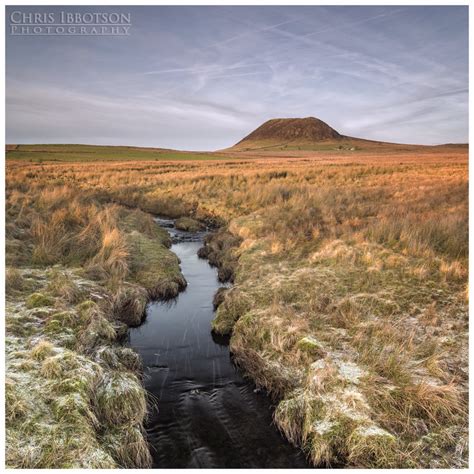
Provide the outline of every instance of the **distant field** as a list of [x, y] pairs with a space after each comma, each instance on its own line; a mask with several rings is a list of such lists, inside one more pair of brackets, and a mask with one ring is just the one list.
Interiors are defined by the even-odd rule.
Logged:
[[445, 157], [449, 154], [467, 151], [467, 145], [457, 145], [453, 144], [436, 146], [423, 146], [380, 143], [354, 139], [354, 141], [347, 141], [335, 143], [304, 144], [296, 145], [292, 144], [270, 145], [266, 144], [253, 148], [242, 148], [236, 147], [215, 152], [202, 152], [184, 151], [156, 148], [146, 148], [122, 146], [70, 145], [6, 145], [6, 158], [10, 161], [19, 161], [35, 163], [50, 162], [68, 162], [149, 161], [198, 161], [221, 160], [249, 158], [299, 158], [307, 157], [332, 158], [337, 157], [338, 161], [354, 158], [363, 160], [367, 156], [377, 160], [388, 155], [410, 154], [414, 158], [420, 154], [432, 156], [441, 152]]
[[433, 146], [389, 143], [358, 139], [347, 138], [339, 141], [324, 141], [317, 143], [303, 143], [293, 142], [276, 144], [271, 141], [245, 142], [220, 152], [221, 153], [257, 154], [263, 156], [278, 156], [286, 153], [299, 154], [304, 154], [304, 152], [322, 152], [331, 155], [336, 156], [342, 153], [349, 152], [355, 155], [365, 154], [382, 155], [397, 153], [434, 153], [450, 151], [463, 151], [468, 149], [468, 144], [455, 144], [437, 145]]
[[19, 160], [33, 162], [50, 162], [54, 161], [67, 162], [72, 161], [77, 162], [100, 161], [164, 161], [187, 160], [215, 160], [222, 159], [222, 156], [211, 153], [187, 152], [155, 148], [144, 148], [120, 146], [71, 145], [7, 145], [7, 150], [6, 157], [10, 160]]

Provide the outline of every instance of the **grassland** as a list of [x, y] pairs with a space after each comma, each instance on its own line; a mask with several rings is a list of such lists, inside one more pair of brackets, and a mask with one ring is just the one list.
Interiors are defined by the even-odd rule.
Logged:
[[128, 161], [133, 160], [148, 161], [201, 160], [212, 160], [221, 159], [221, 156], [212, 153], [184, 152], [173, 150], [154, 148], [146, 148], [118, 146], [74, 145], [7, 145], [7, 156], [9, 160], [18, 160], [34, 162], [77, 161], [82, 162], [111, 161]]
[[[231, 335], [231, 348], [237, 363], [259, 385], [270, 391], [276, 402], [275, 422], [289, 440], [302, 448], [315, 465], [340, 465], [356, 467], [467, 467], [468, 322], [467, 281], [468, 244], [467, 152], [459, 147], [388, 150], [386, 154], [341, 151], [337, 154], [305, 151], [298, 156], [234, 153], [219, 161], [125, 161], [90, 163], [33, 162], [19, 159], [7, 159], [7, 381], [7, 457], [11, 466], [54, 466], [91, 464], [95, 467], [147, 465], [142, 443], [132, 456], [115, 425], [132, 426], [139, 440], [144, 394], [129, 400], [139, 386], [135, 370], [99, 361], [98, 353], [123, 352], [112, 333], [118, 315], [140, 314], [146, 295], [166, 295], [183, 287], [177, 264], [166, 248], [166, 236], [155, 229], [145, 213], [190, 218], [220, 226], [220, 231], [208, 239], [203, 254], [219, 267], [222, 277], [234, 280], [233, 288], [219, 294], [213, 330]], [[63, 396], [82, 400], [72, 421], [61, 416], [54, 387], [80, 373], [91, 377], [83, 387], [69, 387]], [[146, 257], [156, 247], [153, 271], [146, 266]], [[83, 440], [67, 435], [82, 426]], [[93, 345], [83, 334], [101, 334]], [[90, 438], [86, 457], [78, 450]], [[109, 329], [87, 330], [91, 322]], [[35, 436], [38, 419], [46, 429]], [[137, 414], [119, 404], [138, 406]], [[22, 389], [37, 383], [33, 394]], [[57, 438], [62, 448], [49, 449]]]
[[467, 151], [467, 144], [440, 145], [434, 146], [425, 146], [405, 144], [396, 144], [366, 140], [348, 137], [335, 141], [322, 141], [315, 143], [292, 141], [286, 142], [273, 140], [244, 142], [227, 149], [221, 150], [218, 154], [228, 157], [234, 156], [245, 157], [291, 157], [314, 156], [315, 153], [324, 156], [333, 158], [348, 154], [356, 157], [370, 155], [377, 159], [394, 154], [409, 154], [413, 155], [441, 153], [455, 151]]
[[149, 402], [141, 382], [141, 361], [135, 353], [121, 344], [128, 327], [140, 324], [145, 314], [145, 305], [150, 298], [167, 298], [175, 295], [187, 284], [180, 272], [177, 257], [169, 251], [169, 235], [157, 227], [150, 215], [105, 202], [101, 196], [72, 187], [50, 185], [29, 169], [18, 179], [10, 175], [7, 186], [6, 261], [6, 376], [7, 466], [14, 468], [127, 468], [150, 467], [151, 457], [143, 433], [143, 424]]

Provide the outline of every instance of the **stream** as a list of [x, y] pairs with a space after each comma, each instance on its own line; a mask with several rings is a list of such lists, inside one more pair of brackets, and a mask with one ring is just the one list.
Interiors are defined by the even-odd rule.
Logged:
[[267, 395], [245, 379], [232, 362], [227, 339], [211, 333], [211, 322], [214, 316], [212, 302], [214, 294], [221, 285], [217, 279], [217, 272], [204, 260], [198, 258], [197, 251], [203, 244], [204, 233], [188, 233], [175, 229], [171, 220], [157, 219], [158, 224], [167, 228], [173, 239], [172, 251], [181, 259], [181, 270], [189, 285], [175, 300], [168, 302], [153, 302], [148, 305], [146, 319], [142, 326], [129, 330], [129, 344], [143, 359], [146, 389], [156, 397], [158, 408], [150, 414], [146, 428], [153, 458], [153, 468], [310, 468], [302, 452], [288, 443], [282, 436], [272, 421], [272, 404]]

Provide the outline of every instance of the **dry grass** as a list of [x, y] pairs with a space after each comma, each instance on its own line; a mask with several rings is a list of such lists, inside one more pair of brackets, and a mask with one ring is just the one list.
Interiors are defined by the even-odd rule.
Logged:
[[[142, 427], [146, 412], [146, 395], [140, 380], [141, 363], [137, 355], [119, 344], [129, 326], [140, 324], [152, 291], [159, 287], [175, 295], [184, 284], [176, 256], [168, 250], [169, 238], [165, 232], [159, 231], [151, 216], [137, 210], [132, 211], [105, 199], [102, 193], [78, 189], [59, 180], [49, 183], [38, 179], [29, 184], [10, 177], [7, 186], [7, 307], [6, 316], [7, 338], [7, 370], [9, 377], [7, 404], [7, 466], [19, 468], [76, 468], [150, 467], [151, 459]], [[152, 254], [138, 252], [135, 244], [138, 240], [146, 243]]]
[[[301, 446], [316, 465], [347, 465], [357, 467], [467, 467], [467, 276], [468, 248], [467, 155], [464, 149], [448, 148], [386, 151], [386, 155], [301, 152], [281, 152], [279, 157], [240, 154], [221, 161], [126, 162], [98, 164], [93, 168], [83, 163], [7, 163], [7, 263], [12, 269], [30, 265], [81, 267], [104, 288], [118, 289], [114, 312], [122, 320], [141, 318], [142, 297], [129, 296], [128, 284], [139, 284], [151, 295], [168, 296], [184, 285], [176, 271], [168, 272], [164, 268], [177, 268], [177, 261], [167, 252], [165, 236], [157, 236], [142, 212], [189, 218], [211, 225], [224, 226], [200, 253], [218, 267], [222, 281], [234, 280], [234, 287], [220, 298], [213, 329], [221, 333], [232, 333], [231, 347], [237, 361], [256, 382], [269, 390], [279, 402], [275, 422], [292, 442]], [[110, 332], [110, 321], [92, 326], [92, 339], [77, 335], [83, 346], [94, 346]], [[11, 270], [6, 279], [14, 295], [30, 285]], [[7, 325], [12, 333], [22, 335], [34, 322], [25, 317], [22, 324], [12, 316]], [[140, 449], [131, 458], [119, 447], [113, 447], [113, 457], [123, 463], [146, 458]], [[50, 290], [72, 302], [76, 296], [70, 285], [55, 283]], [[116, 371], [119, 358], [96, 350], [97, 361]], [[46, 300], [36, 297], [41, 306], [28, 311], [58, 311]], [[147, 255], [153, 264], [166, 262], [155, 276], [145, 262]], [[102, 397], [105, 418], [117, 400]], [[127, 432], [123, 439], [135, 439], [136, 431]], [[51, 318], [53, 330], [61, 318]], [[45, 293], [36, 287], [27, 293]], [[103, 438], [112, 447], [108, 431]], [[127, 206], [141, 211], [124, 211]]]

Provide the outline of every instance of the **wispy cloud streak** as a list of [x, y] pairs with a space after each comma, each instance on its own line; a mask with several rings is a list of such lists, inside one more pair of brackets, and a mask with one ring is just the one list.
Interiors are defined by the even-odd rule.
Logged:
[[[200, 150], [224, 148], [237, 141], [262, 122], [273, 117], [318, 116], [345, 134], [379, 140], [421, 143], [466, 142], [468, 135], [468, 11], [466, 7], [405, 7], [129, 7], [134, 26], [128, 38], [37, 38], [7, 37], [6, 92], [7, 141], [14, 143], [41, 142], [126, 144]], [[74, 10], [94, 7], [38, 7], [42, 12], [56, 8]], [[14, 7], [27, 12], [29, 7]]]

